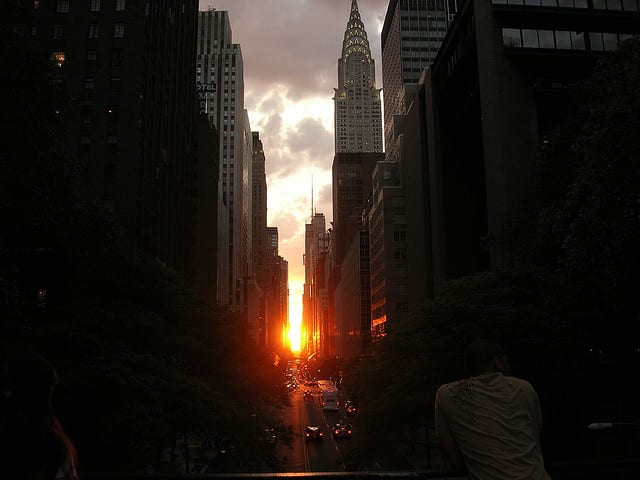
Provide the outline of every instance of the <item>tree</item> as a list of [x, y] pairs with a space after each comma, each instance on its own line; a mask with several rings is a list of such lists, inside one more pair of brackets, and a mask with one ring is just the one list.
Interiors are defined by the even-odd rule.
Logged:
[[640, 266], [640, 252], [637, 247], [640, 237], [640, 150], [640, 98], [637, 88], [640, 77], [640, 41], [633, 39], [622, 43], [619, 50], [602, 58], [590, 79], [583, 84], [579, 92], [580, 111], [552, 133], [549, 145], [543, 153], [542, 176], [545, 185], [551, 185], [559, 164], [564, 170], [563, 180], [551, 191], [540, 220], [541, 245], [546, 252], [552, 252], [551, 260], [592, 297], [592, 305], [602, 315], [590, 327], [593, 340], [607, 349], [632, 351], [638, 347], [638, 312], [634, 285]]

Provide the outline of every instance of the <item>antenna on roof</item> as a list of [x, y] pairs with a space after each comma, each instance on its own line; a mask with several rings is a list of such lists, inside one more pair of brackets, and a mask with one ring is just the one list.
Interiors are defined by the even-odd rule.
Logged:
[[314, 216], [314, 206], [313, 187], [313, 174], [312, 172], [311, 179], [311, 216], [312, 220]]

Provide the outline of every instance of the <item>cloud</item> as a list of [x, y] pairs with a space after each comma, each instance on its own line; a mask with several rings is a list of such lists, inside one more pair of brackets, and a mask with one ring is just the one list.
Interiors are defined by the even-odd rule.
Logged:
[[[349, 14], [350, 2], [343, 0], [200, 0], [200, 9], [204, 10], [209, 6], [228, 11], [232, 30], [232, 41], [241, 45], [244, 63], [245, 81], [249, 89], [255, 89], [254, 82], [260, 82], [261, 88], [270, 89], [279, 84], [288, 84], [287, 95], [290, 100], [296, 101], [308, 96], [330, 96], [337, 83], [337, 63], [341, 53], [343, 39]], [[380, 43], [379, 30], [385, 15], [388, 0], [360, 0], [359, 8], [369, 39], [374, 58], [380, 58]], [[381, 83], [381, 76], [377, 73], [376, 77]]]
[[333, 145], [333, 137], [332, 133], [325, 129], [320, 118], [305, 117], [301, 120], [288, 132], [285, 140], [292, 154], [304, 154], [308, 159], [308, 164], [312, 166], [316, 165], [321, 167], [326, 166], [327, 160], [326, 156], [327, 152]]

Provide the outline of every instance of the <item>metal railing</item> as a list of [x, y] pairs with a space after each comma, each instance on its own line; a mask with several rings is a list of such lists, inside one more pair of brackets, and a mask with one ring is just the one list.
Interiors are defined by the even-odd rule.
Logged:
[[[141, 474], [85, 473], [81, 475], [81, 480], [192, 480], [199, 479], [262, 480], [289, 480], [293, 479], [318, 480], [410, 480], [434, 479], [461, 480], [468, 478], [465, 473], [437, 470], [426, 471], [377, 471], [343, 472], [245, 473], [174, 474]], [[553, 480], [636, 480], [640, 478], [640, 461], [631, 461], [627, 462], [572, 462], [547, 464], [546, 469]]]

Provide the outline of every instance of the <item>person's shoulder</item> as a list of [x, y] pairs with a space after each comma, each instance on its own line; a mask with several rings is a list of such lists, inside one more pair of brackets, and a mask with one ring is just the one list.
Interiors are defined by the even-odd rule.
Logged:
[[436, 398], [441, 398], [444, 396], [448, 396], [452, 392], [456, 391], [463, 387], [468, 381], [467, 379], [458, 380], [453, 382], [442, 384], [438, 389], [436, 393]]

